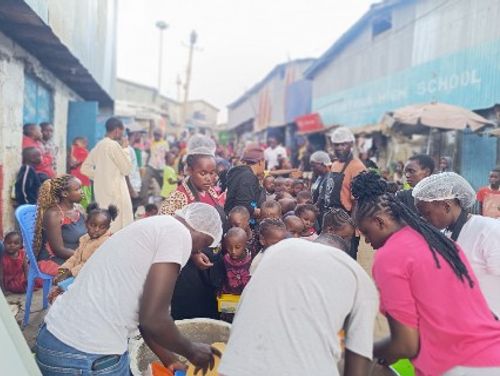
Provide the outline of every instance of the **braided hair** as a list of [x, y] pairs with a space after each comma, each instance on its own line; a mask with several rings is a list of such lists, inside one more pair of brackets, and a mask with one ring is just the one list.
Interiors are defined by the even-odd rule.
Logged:
[[404, 223], [420, 234], [425, 240], [428, 245], [438, 269], [441, 265], [438, 255], [442, 257], [449, 265], [457, 277], [462, 281], [467, 280], [471, 289], [474, 283], [465, 265], [459, 256], [459, 252], [455, 243], [427, 222], [423, 220], [392, 194], [387, 191], [388, 183], [374, 172], [363, 172], [354, 179], [352, 185], [352, 193], [356, 201], [353, 216], [357, 224], [363, 218], [370, 217], [379, 212], [384, 212], [393, 217], [396, 221]]
[[48, 209], [60, 203], [62, 199], [62, 193], [69, 189], [69, 184], [76, 177], [66, 174], [58, 177], [46, 180], [41, 186], [38, 194], [36, 219], [35, 230], [33, 242], [33, 248], [36, 255], [40, 252], [43, 240], [42, 238], [43, 222], [44, 215]]

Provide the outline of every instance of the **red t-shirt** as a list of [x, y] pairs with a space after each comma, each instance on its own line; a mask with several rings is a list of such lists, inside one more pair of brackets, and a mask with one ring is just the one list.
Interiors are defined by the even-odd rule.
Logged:
[[33, 147], [39, 150], [42, 156], [42, 160], [40, 164], [34, 167], [36, 172], [46, 174], [50, 178], [54, 178], [56, 174], [53, 168], [53, 157], [49, 151], [47, 151], [42, 142], [34, 140], [31, 138], [23, 135], [22, 148], [24, 149], [29, 147]]
[[484, 187], [480, 189], [477, 193], [477, 199], [482, 205], [482, 215], [485, 216], [495, 218], [500, 218], [500, 190], [493, 190], [489, 187]]
[[471, 289], [467, 281], [461, 282], [443, 258], [437, 255], [441, 267], [437, 268], [434, 258], [425, 240], [418, 232], [407, 226], [392, 235], [376, 253], [373, 268], [373, 276], [380, 293], [380, 303], [381, 311], [404, 325], [418, 329], [420, 342], [419, 354], [412, 361], [416, 368], [418, 376], [438, 376], [456, 366], [473, 367], [500, 367], [500, 321], [496, 321], [480, 289], [479, 284], [463, 252], [460, 249], [460, 257], [466, 266], [474, 282], [474, 287]]
[[26, 291], [27, 282], [26, 277], [24, 273], [23, 265], [25, 257], [25, 252], [22, 248], [15, 259], [5, 254], [4, 254], [2, 258], [3, 274], [3, 283], [6, 290], [15, 293], [25, 293]]

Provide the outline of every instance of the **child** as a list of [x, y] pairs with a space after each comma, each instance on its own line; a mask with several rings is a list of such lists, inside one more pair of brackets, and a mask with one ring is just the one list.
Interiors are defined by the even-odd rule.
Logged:
[[70, 167], [70, 174], [76, 177], [80, 180], [82, 185], [83, 197], [81, 203], [85, 209], [92, 200], [92, 194], [90, 178], [82, 174], [80, 170], [81, 166], [86, 159], [89, 154], [89, 152], [87, 148], [88, 144], [87, 139], [83, 137], [74, 137], [70, 153], [70, 159], [69, 163]]
[[291, 192], [294, 197], [298, 197], [297, 196], [300, 192], [304, 191], [305, 187], [305, 186], [304, 182], [300, 179], [294, 179], [292, 185], [292, 192]]
[[263, 182], [263, 186], [265, 191], [265, 200], [275, 200], [276, 195], [275, 192], [275, 179], [273, 176], [269, 175], [264, 178]]
[[260, 245], [257, 237], [252, 229], [250, 225], [250, 220], [251, 216], [247, 208], [243, 206], [236, 206], [229, 212], [228, 216], [228, 220], [230, 227], [237, 227], [242, 229], [246, 232], [248, 240], [247, 243], [247, 248], [250, 253], [252, 258], [257, 254], [260, 249]]
[[171, 152], [167, 152], [165, 155], [165, 160], [166, 164], [164, 169], [163, 178], [163, 183], [161, 193], [162, 198], [167, 198], [172, 192], [176, 190], [179, 180], [177, 173], [174, 168], [175, 162], [175, 155]]
[[253, 275], [261, 260], [266, 250], [273, 245], [286, 238], [288, 234], [285, 225], [281, 219], [277, 219], [267, 218], [260, 222], [259, 227], [259, 241], [262, 247], [262, 249], [254, 258], [250, 267], [250, 274]]
[[229, 229], [224, 238], [224, 248], [226, 252], [223, 258], [226, 270], [227, 277], [222, 287], [222, 292], [224, 293], [240, 295], [248, 282], [250, 277], [248, 272], [250, 267], [251, 259], [246, 247], [248, 239], [246, 232], [242, 229], [238, 227], [234, 227]]
[[65, 263], [60, 266], [58, 276], [54, 279], [54, 283], [56, 284], [70, 277], [76, 277], [84, 265], [93, 254], [111, 235], [109, 231], [111, 223], [118, 216], [118, 210], [115, 205], [111, 205], [106, 209], [102, 209], [95, 203], [91, 203], [87, 208], [87, 216], [86, 225], [88, 233], [79, 238], [79, 246], [71, 257]]
[[4, 239], [4, 251], [1, 262], [2, 262], [3, 274], [2, 283], [4, 291], [15, 293], [26, 293], [28, 268], [25, 252], [22, 248], [22, 239], [19, 233], [15, 232], [8, 232]]
[[302, 236], [302, 238], [309, 240], [315, 240], [318, 236], [314, 227], [318, 217], [319, 212], [316, 206], [309, 204], [298, 205], [295, 211], [296, 216], [298, 216], [304, 222], [305, 230]]
[[248, 240], [247, 236], [244, 230], [237, 227], [232, 227], [226, 234], [224, 238], [224, 245], [225, 253], [223, 260], [226, 272], [226, 277], [221, 289], [221, 293], [226, 294], [241, 295], [250, 278], [249, 270], [251, 263], [251, 257], [246, 248], [246, 244]]
[[353, 222], [351, 218], [347, 212], [342, 209], [336, 208], [329, 210], [325, 215], [323, 219], [322, 233], [330, 233], [339, 236], [346, 241], [350, 242], [355, 235], [355, 227]]
[[284, 198], [278, 201], [281, 207], [281, 210], [283, 214], [284, 219], [285, 218], [290, 215], [294, 215], [294, 211], [297, 205], [297, 201], [293, 198]]
[[284, 191], [292, 195], [293, 195], [293, 191], [292, 186], [293, 188], [294, 179], [290, 178], [285, 178], [284, 181]]
[[145, 218], [158, 215], [158, 210], [159, 212], [157, 205], [152, 203], [150, 204], [145, 205], [145, 211], [144, 218]]
[[280, 205], [278, 201], [272, 200], [268, 200], [270, 201], [265, 201], [261, 206], [260, 220], [269, 219], [280, 219], [282, 215], [282, 210]]
[[477, 193], [477, 200], [480, 204], [480, 214], [484, 216], [495, 218], [500, 218], [500, 167], [497, 167], [490, 172], [489, 177], [489, 186], [484, 187], [480, 189]]
[[275, 194], [278, 194], [284, 191], [285, 191], [285, 181], [286, 179], [280, 176], [279, 176], [275, 178], [274, 185]]
[[304, 223], [300, 218], [294, 215], [290, 215], [285, 218], [284, 221], [287, 231], [290, 236], [294, 238], [300, 238], [304, 232], [305, 228]]
[[299, 192], [297, 195], [297, 203], [298, 205], [307, 204], [313, 204], [313, 200], [312, 195], [310, 191], [304, 191], [306, 190]]
[[41, 185], [41, 180], [39, 175], [35, 170], [37, 166], [39, 166], [42, 160], [42, 156], [39, 150], [34, 147], [29, 147], [22, 150], [22, 165], [17, 175], [15, 185], [15, 198], [18, 205], [31, 204], [36, 204], [38, 195], [38, 192]]
[[288, 199], [293, 199], [293, 197], [290, 193], [283, 191], [281, 192], [280, 192], [275, 195], [275, 199], [276, 201], [280, 201], [281, 199], [290, 198]]

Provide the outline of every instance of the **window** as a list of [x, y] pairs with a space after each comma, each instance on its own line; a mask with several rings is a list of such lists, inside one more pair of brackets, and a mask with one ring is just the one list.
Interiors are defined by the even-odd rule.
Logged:
[[390, 12], [375, 17], [372, 23], [372, 38], [374, 38], [392, 28], [392, 16]]
[[24, 124], [28, 123], [53, 122], [53, 93], [48, 87], [35, 77], [25, 74], [24, 87], [23, 119]]

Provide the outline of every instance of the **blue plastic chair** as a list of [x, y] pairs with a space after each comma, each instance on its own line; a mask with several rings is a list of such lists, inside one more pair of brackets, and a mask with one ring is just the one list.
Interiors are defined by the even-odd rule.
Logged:
[[25, 313], [23, 323], [24, 328], [29, 322], [32, 297], [35, 285], [35, 280], [40, 277], [43, 281], [43, 309], [48, 308], [48, 297], [52, 284], [53, 276], [41, 272], [38, 266], [36, 258], [33, 249], [33, 240], [35, 231], [36, 215], [36, 205], [22, 205], [16, 209], [15, 215], [19, 225], [22, 235], [24, 248], [29, 260], [29, 270], [27, 278], [27, 286], [25, 306]]

